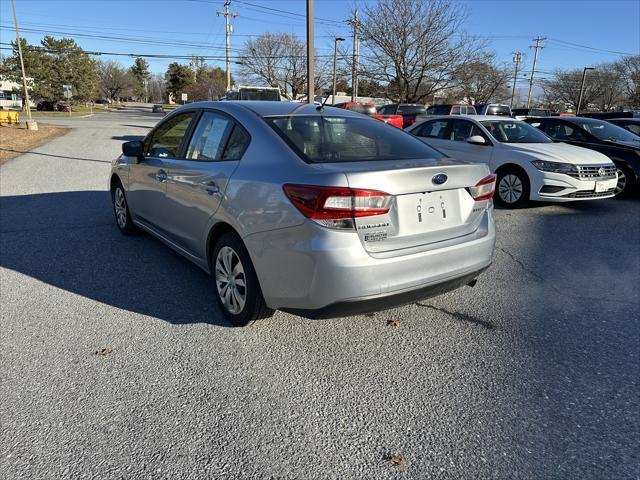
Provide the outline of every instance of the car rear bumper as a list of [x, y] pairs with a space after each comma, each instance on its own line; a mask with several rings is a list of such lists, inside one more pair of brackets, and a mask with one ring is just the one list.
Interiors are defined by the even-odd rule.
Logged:
[[325, 318], [373, 311], [392, 307], [443, 293], [469, 283], [492, 262], [494, 254], [495, 234], [492, 211], [488, 209], [482, 223], [476, 232], [465, 236], [420, 247], [381, 254], [370, 254], [366, 252], [356, 232], [335, 231], [323, 228], [310, 221], [296, 227], [250, 235], [245, 238], [266, 302], [270, 307], [315, 318]]

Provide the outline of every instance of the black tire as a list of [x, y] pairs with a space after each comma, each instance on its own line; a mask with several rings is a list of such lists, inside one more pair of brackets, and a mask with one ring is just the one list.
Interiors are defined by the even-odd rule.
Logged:
[[124, 189], [120, 181], [116, 181], [111, 191], [112, 205], [117, 226], [121, 233], [125, 235], [130, 235], [134, 234], [138, 231], [137, 227], [133, 224], [128, 206]]
[[634, 187], [634, 175], [632, 171], [627, 167], [616, 162], [617, 171], [618, 175], [618, 182], [616, 186], [615, 193], [615, 198], [627, 198]]
[[494, 199], [498, 205], [507, 208], [521, 208], [526, 206], [530, 200], [530, 182], [528, 176], [524, 170], [514, 167], [508, 167], [497, 171], [496, 190]]
[[275, 312], [266, 305], [256, 274], [249, 255], [241, 239], [233, 232], [229, 232], [222, 235], [215, 244], [211, 258], [211, 272], [213, 279], [215, 296], [219, 307], [226, 319], [235, 326], [240, 327], [247, 326], [259, 319], [270, 318]]

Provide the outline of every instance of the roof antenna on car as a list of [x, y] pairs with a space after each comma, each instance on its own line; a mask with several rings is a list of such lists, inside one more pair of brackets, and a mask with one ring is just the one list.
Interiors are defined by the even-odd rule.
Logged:
[[322, 112], [325, 105], [330, 97], [330, 95], [327, 95], [325, 99], [322, 103], [322, 104], [316, 107], [316, 109], [318, 112]]

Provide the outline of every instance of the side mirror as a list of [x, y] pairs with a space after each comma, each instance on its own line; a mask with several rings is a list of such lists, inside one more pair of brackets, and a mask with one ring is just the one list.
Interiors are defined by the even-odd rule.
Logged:
[[478, 135], [474, 135], [467, 139], [466, 141], [471, 144], [480, 145], [486, 145], [487, 143], [485, 139], [482, 136]]
[[130, 141], [123, 144], [122, 147], [123, 154], [128, 157], [133, 157], [137, 159], [142, 157], [143, 153], [143, 143], [140, 141]]

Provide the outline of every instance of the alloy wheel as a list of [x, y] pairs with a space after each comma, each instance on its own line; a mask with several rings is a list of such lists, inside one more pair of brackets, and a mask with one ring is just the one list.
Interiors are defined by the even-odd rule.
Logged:
[[223, 246], [218, 253], [215, 264], [215, 278], [217, 290], [221, 300], [226, 309], [232, 314], [237, 315], [243, 311], [247, 297], [245, 272], [243, 266], [237, 253], [230, 246]]
[[512, 174], [508, 174], [501, 178], [498, 187], [498, 193], [502, 201], [508, 204], [516, 203], [521, 198], [523, 191], [523, 185], [521, 179], [516, 175]]
[[618, 195], [622, 193], [626, 187], [627, 182], [627, 178], [624, 171], [618, 168], [617, 171], [618, 176], [618, 180], [614, 191], [614, 195]]
[[114, 208], [118, 225], [122, 229], [126, 229], [127, 219], [127, 211], [126, 202], [123, 191], [120, 187], [117, 187], [114, 193]]

